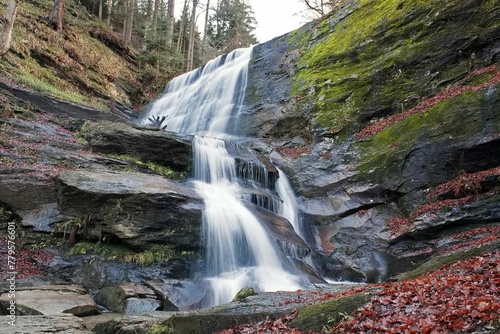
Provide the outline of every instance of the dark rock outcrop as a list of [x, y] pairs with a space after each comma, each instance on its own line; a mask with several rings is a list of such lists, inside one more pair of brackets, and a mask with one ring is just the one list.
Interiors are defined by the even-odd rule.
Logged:
[[142, 161], [151, 162], [164, 166], [168, 166], [177, 171], [182, 172], [189, 172], [192, 164], [192, 160], [191, 143], [190, 138], [184, 138], [178, 135], [172, 133], [144, 127], [140, 128], [133, 127], [129, 124], [113, 122], [103, 122], [99, 123], [86, 123], [80, 130], [80, 135], [87, 140], [92, 151], [105, 154], [124, 155], [132, 156]]
[[202, 201], [195, 192], [181, 183], [168, 180], [162, 177], [131, 172], [103, 172], [67, 171], [59, 175], [60, 184], [59, 191], [59, 207], [61, 212], [66, 218], [75, 219], [87, 215], [89, 227], [88, 234], [95, 236], [107, 236], [118, 239], [125, 243], [139, 248], [145, 247], [152, 242], [169, 244], [182, 250], [196, 249], [199, 242], [198, 231], [200, 230]]
[[[310, 245], [325, 275], [338, 279], [381, 281], [413, 267], [438, 251], [438, 246], [455, 234], [500, 222], [496, 200], [500, 185], [498, 168], [500, 119], [494, 111], [500, 108], [498, 68], [500, 37], [498, 5], [465, 0], [450, 4], [443, 10], [441, 3], [433, 1], [419, 4], [404, 4], [394, 1], [354, 3], [296, 31], [255, 47], [249, 75], [248, 106], [241, 123], [241, 132], [264, 139], [265, 143], [253, 144], [269, 154], [274, 162], [288, 174], [298, 195], [305, 221], [318, 236], [316, 245]], [[435, 197], [429, 195], [446, 186], [459, 190]]]

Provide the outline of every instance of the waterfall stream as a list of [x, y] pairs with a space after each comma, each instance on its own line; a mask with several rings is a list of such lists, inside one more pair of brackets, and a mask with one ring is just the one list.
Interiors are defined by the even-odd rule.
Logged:
[[[203, 213], [203, 236], [206, 247], [206, 278], [212, 291], [206, 297], [205, 307], [228, 302], [243, 288], [252, 287], [258, 291], [297, 290], [304, 286], [304, 278], [299, 274], [290, 272], [293, 266], [288, 265], [275, 240], [271, 237], [263, 224], [249, 208], [247, 198], [238, 180], [238, 172], [235, 158], [228, 153], [226, 141], [221, 139], [233, 133], [240, 112], [242, 108], [247, 81], [248, 64], [252, 54], [252, 48], [236, 50], [226, 56], [219, 57], [209, 62], [203, 67], [176, 78], [169, 83], [163, 94], [150, 105], [141, 116], [141, 122], [147, 125], [149, 116], [166, 116], [167, 130], [183, 134], [193, 135], [194, 167], [195, 188], [206, 204]], [[273, 204], [273, 210], [289, 219], [297, 219], [297, 210], [291, 197], [289, 184], [282, 184], [285, 180], [280, 183], [283, 205]], [[267, 180], [267, 176], [263, 177], [252, 169], [248, 169], [244, 176], [256, 184], [262, 179]]]

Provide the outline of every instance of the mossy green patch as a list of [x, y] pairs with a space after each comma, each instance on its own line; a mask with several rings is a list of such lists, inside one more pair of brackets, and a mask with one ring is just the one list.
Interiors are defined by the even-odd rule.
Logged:
[[233, 299], [232, 301], [244, 301], [247, 297], [255, 295], [257, 295], [253, 288], [244, 288], [239, 291]]
[[[420, 99], [433, 95], [445, 85], [455, 82], [480, 65], [480, 57], [471, 50], [458, 53], [444, 46], [458, 44], [460, 48], [468, 48], [481, 35], [498, 30], [500, 23], [492, 21], [495, 16], [486, 9], [494, 5], [492, 0], [482, 6], [471, 0], [450, 3], [445, 5], [438, 1], [362, 0], [338, 14], [327, 17], [314, 26], [321, 36], [327, 36], [319, 40], [310, 37], [306, 41], [298, 33], [290, 39], [301, 43], [313, 43], [297, 45], [305, 52], [299, 63], [297, 74], [294, 80], [293, 94], [312, 101], [318, 124], [326, 128], [354, 131], [358, 128], [358, 124], [377, 117], [396, 113], [414, 106]], [[346, 16], [339, 20], [339, 15]], [[329, 26], [329, 33], [324, 32]], [[467, 28], [463, 27], [467, 20]]]
[[137, 171], [141, 168], [145, 168], [159, 175], [172, 179], [185, 179], [187, 175], [187, 172], [177, 172], [172, 169], [150, 161], [148, 162], [144, 162], [138, 158], [130, 155], [109, 154], [108, 156], [116, 159], [124, 161], [129, 162], [132, 166], [131, 170]]
[[336, 299], [304, 308], [300, 309], [296, 318], [289, 323], [290, 327], [306, 331], [315, 331], [319, 332], [329, 328], [332, 324], [340, 322], [344, 319], [346, 314], [350, 314], [355, 310], [370, 301], [371, 297], [375, 294], [375, 290], [372, 290]]
[[175, 257], [175, 252], [171, 247], [163, 245], [153, 245], [147, 250], [138, 253], [124, 246], [102, 242], [94, 242], [82, 241], [75, 244], [71, 250], [71, 254], [97, 254], [105, 257], [106, 259], [130, 263], [134, 263], [143, 266], [149, 266], [157, 262], [162, 262], [167, 261]]
[[399, 165], [412, 149], [417, 148], [420, 143], [429, 143], [445, 140], [449, 142], [468, 140], [477, 136], [494, 135], [500, 131], [500, 114], [493, 111], [500, 107], [500, 83], [476, 92], [469, 91], [455, 97], [443, 101], [427, 109], [426, 113], [417, 113], [391, 125], [379, 132], [371, 139], [354, 143], [350, 148], [360, 155], [360, 163], [357, 169], [363, 174], [378, 169], [385, 172], [376, 181], [380, 181], [386, 176], [397, 171]]
[[156, 323], [151, 326], [151, 327], [147, 332], [146, 334], [171, 334], [175, 333], [173, 329], [164, 324], [158, 323]]

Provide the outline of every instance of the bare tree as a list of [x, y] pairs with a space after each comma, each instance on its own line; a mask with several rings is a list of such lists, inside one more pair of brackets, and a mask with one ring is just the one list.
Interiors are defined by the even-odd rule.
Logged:
[[103, 4], [103, 0], [99, 0], [98, 14], [99, 20], [100, 21], [102, 21]]
[[210, 0], [207, 0], [205, 16], [204, 29], [204, 33], [202, 43], [202, 55], [201, 60], [203, 64], [205, 61], [206, 56], [207, 52], [207, 38], [208, 28], [209, 14], [210, 4]]
[[134, 15], [136, 7], [136, 1], [134, 0], [125, 0], [124, 5], [124, 10], [125, 12], [123, 24], [122, 39], [124, 46], [127, 47], [131, 41], [132, 39], [132, 34], [134, 18]]
[[49, 15], [49, 24], [56, 28], [58, 32], [62, 32], [63, 28], [63, 16], [64, 6], [65, 0], [55, 0], [53, 9]]
[[111, 24], [111, 16], [112, 12], [113, 2], [112, 0], [107, 0], [107, 7], [108, 11], [107, 24], [109, 27]]
[[194, 67], [194, 45], [196, 33], [196, 9], [198, 4], [198, 0], [193, 0], [193, 5], [191, 15], [190, 25], [189, 32], [189, 43], [188, 47], [187, 66], [187, 71], [191, 71]]
[[190, 0], [184, 0], [184, 2], [182, 14], [181, 18], [179, 34], [178, 33], [177, 48], [176, 46], [177, 51], [181, 51], [183, 48], [183, 43], [186, 27], [187, 15], [188, 17], [187, 13], [189, 6]]
[[153, 17], [153, 21], [152, 25], [153, 27], [154, 35], [156, 38], [157, 29], [158, 27], [158, 23], [161, 18], [161, 10], [160, 12], [161, 6], [161, 1], [159, 0], [155, 0], [154, 3]]
[[167, 21], [167, 26], [166, 43], [167, 47], [171, 47], [172, 46], [173, 38], [174, 27], [175, 19], [174, 14], [175, 4], [175, 0], [168, 0]]
[[336, 11], [345, 6], [353, 0], [301, 0], [308, 8], [309, 12], [313, 13], [313, 16], [322, 17], [331, 12]]
[[3, 56], [10, 48], [11, 41], [12, 37], [12, 31], [15, 19], [16, 19], [17, 8], [17, 4], [15, 0], [9, 0], [7, 4], [7, 9], [3, 21], [3, 28], [0, 34], [0, 56]]

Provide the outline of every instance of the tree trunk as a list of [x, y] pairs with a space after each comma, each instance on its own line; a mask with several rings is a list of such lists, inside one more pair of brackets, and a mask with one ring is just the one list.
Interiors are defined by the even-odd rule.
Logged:
[[152, 0], [147, 0], [146, 13], [146, 20], [147, 24], [151, 25], [152, 18], [153, 12], [153, 4]]
[[17, 4], [15, 0], [8, 0], [7, 7], [3, 22], [3, 29], [0, 35], [0, 56], [3, 56], [10, 48], [11, 41], [12, 37], [12, 31], [14, 23], [16, 18], [17, 8]]
[[100, 21], [102, 21], [102, 17], [103, 5], [103, 0], [99, 0], [98, 14], [99, 20]]
[[177, 50], [179, 53], [182, 49], [183, 45], [183, 41], [186, 27], [187, 13], [188, 8], [190, 0], [185, 0], [184, 3], [181, 19], [180, 29], [177, 42]]
[[202, 55], [201, 59], [202, 63], [205, 63], [205, 61], [207, 50], [207, 38], [208, 26], [209, 14], [210, 0], [207, 0], [205, 17], [204, 28], [204, 32], [202, 44]]
[[124, 16], [122, 36], [122, 41], [124, 45], [124, 47], [127, 47], [131, 41], [134, 16], [135, 8], [135, 0], [125, 0], [124, 5]]
[[161, 18], [160, 7], [160, 0], [155, 0], [154, 4], [153, 19], [153, 29], [155, 40], [157, 36], [158, 23], [160, 16]]
[[112, 9], [113, 1], [111, 0], [107, 0], [107, 8], [108, 12], [107, 23], [108, 26], [111, 26], [111, 19]]
[[128, 18], [129, 4], [130, 0], [124, 0], [123, 6], [124, 6], [123, 24], [122, 27], [122, 42], [125, 48], [127, 45], [126, 38], [128, 23]]
[[128, 24], [126, 34], [127, 45], [131, 43], [132, 39], [133, 28], [135, 16], [136, 4], [136, 0], [129, 0], [130, 2], [130, 8]]
[[166, 43], [167, 47], [171, 47], [173, 42], [173, 36], [175, 19], [174, 14], [175, 4], [175, 0], [168, 0], [167, 22], [167, 26]]
[[193, 69], [194, 65], [194, 44], [196, 32], [196, 8], [198, 4], [198, 0], [193, 0], [193, 4], [190, 23], [189, 36], [188, 56], [187, 67], [187, 71], [191, 71]]
[[53, 9], [49, 15], [49, 24], [56, 28], [58, 32], [62, 32], [63, 28], [63, 19], [64, 1], [66, 0], [55, 0]]

